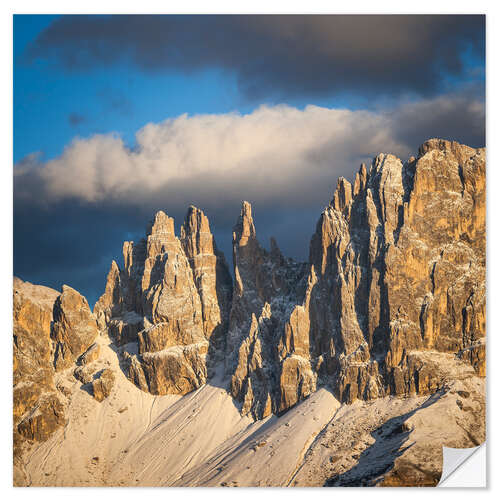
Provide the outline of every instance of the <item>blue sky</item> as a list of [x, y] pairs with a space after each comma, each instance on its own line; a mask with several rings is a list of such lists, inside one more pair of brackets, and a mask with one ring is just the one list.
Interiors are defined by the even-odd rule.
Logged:
[[[272, 96], [260, 100], [247, 99], [239, 93], [235, 75], [228, 71], [217, 68], [206, 69], [187, 74], [176, 71], [166, 71], [152, 75], [146, 74], [126, 61], [85, 72], [69, 72], [46, 58], [28, 63], [24, 59], [26, 47], [36, 39], [37, 35], [60, 16], [42, 15], [15, 15], [14, 20], [14, 163], [36, 151], [42, 152], [46, 160], [60, 154], [65, 146], [76, 136], [88, 136], [116, 131], [132, 148], [136, 131], [148, 122], [157, 122], [186, 113], [191, 114], [240, 112], [249, 113], [259, 105], [280, 103]], [[315, 99], [315, 105], [358, 108], [357, 97], [322, 96]], [[301, 108], [310, 103], [308, 96], [299, 96], [288, 99], [286, 103]]]
[[[57, 16], [24, 16], [14, 16], [14, 59], [15, 71], [14, 94], [14, 162], [35, 151], [43, 152], [47, 159], [60, 154], [65, 145], [76, 135], [87, 136], [97, 133], [119, 132], [128, 144], [133, 145], [135, 132], [146, 123], [159, 121], [185, 113], [214, 113], [227, 112], [238, 109], [242, 112], [249, 112], [252, 106], [242, 101], [238, 94], [234, 79], [214, 69], [187, 76], [174, 72], [158, 75], [153, 78], [124, 63], [86, 73], [70, 73], [48, 61], [41, 60], [33, 64], [23, 63], [23, 55], [27, 45], [35, 39], [39, 32], [48, 26]], [[75, 123], [70, 122], [70, 116], [76, 116]]]
[[[178, 224], [191, 201], [204, 204], [221, 247], [230, 261], [232, 228], [242, 198], [256, 202], [257, 228], [263, 240], [274, 234], [286, 254], [306, 260], [309, 239], [322, 208], [327, 203], [339, 175], [351, 176], [361, 162], [383, 150], [404, 156], [415, 152], [422, 141], [433, 135], [484, 147], [485, 72], [483, 16], [304, 16], [284, 17], [234, 16], [73, 16], [15, 15], [14, 20], [14, 273], [22, 278], [58, 288], [65, 282], [85, 293], [93, 303], [102, 290], [111, 258], [119, 259], [122, 240], [140, 235], [151, 215], [160, 208], [175, 216]], [[90, 246], [81, 235], [90, 233], [97, 238]], [[112, 132], [123, 139], [123, 143], [110, 140]], [[214, 119], [199, 118], [212, 113]]]

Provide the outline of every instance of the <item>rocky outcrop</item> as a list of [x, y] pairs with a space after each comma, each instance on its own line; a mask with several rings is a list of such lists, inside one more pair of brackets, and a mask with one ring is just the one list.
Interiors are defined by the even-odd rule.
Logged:
[[80, 357], [78, 360], [78, 364], [81, 365], [86, 365], [91, 363], [99, 358], [100, 351], [100, 347], [98, 343], [93, 343]]
[[56, 385], [56, 372], [68, 368], [73, 368], [78, 357], [81, 363], [97, 359], [99, 352], [98, 345], [89, 348], [96, 338], [97, 332], [96, 321], [84, 297], [70, 287], [63, 285], [61, 293], [46, 287], [25, 282], [14, 277], [13, 288], [13, 366], [14, 459], [16, 466], [23, 466], [20, 462], [23, 451], [34, 442], [46, 441], [59, 428], [66, 423], [65, 408], [67, 397], [63, 385]]
[[231, 394], [242, 403], [242, 413], [250, 413], [256, 418], [262, 418], [272, 413], [277, 413], [293, 405], [300, 399], [310, 394], [316, 387], [316, 377], [311, 369], [308, 352], [308, 331], [303, 335], [303, 318], [297, 306], [305, 295], [308, 288], [307, 276], [308, 266], [286, 258], [282, 255], [275, 240], [271, 240], [270, 253], [262, 248], [258, 242], [250, 203], [243, 202], [240, 217], [233, 231], [233, 252], [235, 283], [227, 342], [226, 361], [226, 370], [231, 378]]
[[283, 256], [273, 238], [268, 251], [258, 243], [251, 205], [244, 201], [233, 234], [234, 291], [223, 256], [217, 251], [207, 218], [199, 209], [191, 206], [177, 239], [173, 219], [158, 211], [143, 241], [124, 243], [124, 270], [112, 263], [104, 293], [94, 309], [100, 325], [107, 328], [117, 344], [124, 346], [126, 370], [130, 379], [143, 389], [155, 394], [186, 393], [202, 385], [210, 375], [210, 364], [223, 359], [230, 392], [241, 405], [242, 412], [258, 418], [285, 411], [323, 385], [329, 385], [341, 401], [370, 400], [390, 394], [409, 395], [431, 393], [441, 386], [444, 380], [433, 353], [451, 353], [464, 362], [470, 363], [481, 377], [485, 375], [485, 151], [433, 138], [421, 146], [417, 157], [404, 162], [389, 154], [378, 155], [368, 168], [363, 164], [352, 183], [340, 177], [331, 201], [321, 214], [310, 244], [309, 262], [300, 264]]
[[[439, 478], [442, 446], [476, 446], [485, 439], [484, 378], [486, 374], [485, 302], [485, 151], [434, 138], [421, 145], [417, 157], [404, 162], [389, 154], [378, 155], [368, 167], [362, 165], [352, 184], [340, 177], [329, 205], [323, 210], [310, 243], [309, 261], [301, 264], [284, 256], [273, 238], [268, 251], [259, 243], [250, 203], [244, 201], [233, 232], [234, 286], [223, 255], [217, 250], [207, 217], [198, 208], [190, 207], [177, 238], [173, 219], [159, 211], [141, 241], [123, 243], [123, 268], [112, 262], [104, 293], [91, 313], [85, 298], [65, 284], [60, 292], [14, 279], [13, 342], [14, 482], [25, 486], [38, 465], [43, 469], [43, 484], [50, 484], [59, 465], [46, 469], [46, 459], [64, 443], [67, 431], [86, 441], [78, 424], [95, 426], [89, 415], [112, 415], [107, 425], [114, 427], [128, 407], [127, 426], [150, 404], [144, 435], [161, 428], [170, 417], [175, 422], [158, 445], [162, 450], [178, 430], [178, 420], [203, 419], [200, 404], [211, 408], [209, 420], [219, 422], [221, 411], [237, 424], [210, 453], [193, 448], [187, 454], [207, 463], [213, 480], [234, 459], [237, 464], [245, 448], [258, 461], [267, 448], [272, 428], [283, 452], [295, 431], [309, 433], [298, 449], [303, 454], [283, 478], [265, 479], [269, 484], [384, 485], [435, 485]], [[156, 399], [124, 386], [119, 367], [139, 389], [155, 395], [190, 393], [212, 379], [212, 384], [165, 412], [155, 406]], [[254, 431], [227, 408], [258, 419], [285, 412], [312, 395], [284, 417]], [[223, 442], [230, 443], [230, 460], [213, 476], [210, 467], [224, 455]], [[142, 410], [134, 414], [127, 398], [133, 390]], [[103, 475], [90, 473], [103, 480], [110, 462], [101, 457]], [[150, 427], [156, 413], [166, 419]], [[130, 450], [113, 442], [109, 450]], [[76, 423], [55, 434], [71, 418]], [[316, 427], [317, 416], [319, 408], [324, 423]], [[100, 461], [91, 449], [93, 468]], [[134, 430], [130, 435], [144, 449]], [[127, 478], [136, 476], [121, 468]], [[109, 439], [117, 439], [113, 428]], [[123, 461], [121, 451], [115, 465]]]
[[45, 441], [60, 427], [65, 424], [64, 408], [63, 404], [57, 394], [51, 393], [40, 398], [35, 406], [31, 410], [20, 422], [17, 427], [18, 434], [31, 441]]
[[62, 292], [57, 298], [54, 305], [54, 321], [51, 333], [51, 337], [55, 344], [54, 364], [56, 371], [68, 368], [93, 344], [98, 334], [98, 330], [96, 320], [89, 307], [86, 299], [76, 291], [67, 285], [63, 285]]
[[[437, 383], [424, 354], [430, 351], [457, 353], [485, 334], [484, 312], [485, 252], [485, 152], [446, 141], [430, 140], [420, 148], [418, 158], [403, 163], [392, 155], [378, 155], [368, 172], [362, 167], [352, 188], [344, 179], [340, 181], [331, 205], [325, 211], [311, 245], [311, 262], [321, 273], [319, 290], [337, 281], [339, 292], [331, 308], [336, 311], [329, 325], [323, 325], [325, 300], [314, 300], [315, 337], [320, 340], [325, 330], [334, 331], [334, 351], [322, 354], [330, 360], [331, 369], [325, 372], [342, 400], [369, 399], [388, 393], [407, 395], [434, 391]], [[341, 192], [353, 193], [342, 200]]]
[[[273, 242], [270, 255], [257, 242], [249, 204], [245, 202], [233, 236], [235, 276], [236, 281], [228, 337], [229, 371], [232, 375], [231, 393], [243, 403], [243, 412], [250, 411], [258, 418], [287, 409], [314, 390], [318, 384], [328, 384], [340, 400], [372, 399], [389, 394], [425, 394], [435, 391], [445, 380], [429, 353], [452, 353], [472, 364], [478, 374], [484, 376], [485, 290], [485, 151], [434, 138], [421, 146], [418, 157], [403, 163], [393, 155], [380, 154], [368, 169], [362, 164], [353, 185], [341, 177], [338, 182], [332, 201], [322, 214], [311, 242], [308, 269], [281, 257]], [[238, 352], [236, 358], [230, 359], [231, 352]]]
[[177, 239], [174, 229], [174, 220], [161, 211], [157, 213], [147, 232], [147, 238], [135, 245], [131, 242], [125, 242], [123, 247], [124, 269], [120, 270], [114, 261], [111, 266], [104, 295], [100, 298], [94, 310], [100, 325], [105, 325], [118, 345], [131, 344], [130, 351], [125, 348], [124, 359], [128, 377], [142, 389], [155, 394], [184, 394], [198, 387], [207, 380], [207, 354], [214, 356], [224, 339], [226, 329], [231, 293], [231, 280], [224, 258], [217, 250], [206, 216], [198, 209], [191, 206], [181, 229], [181, 237]]
[[14, 454], [15, 462], [20, 456], [25, 440], [36, 441], [46, 440], [54, 431], [64, 423], [64, 412], [54, 382], [53, 354], [52, 343], [50, 338], [54, 304], [59, 295], [57, 291], [43, 286], [39, 286], [14, 278], [13, 287], [13, 396]]
[[194, 282], [200, 297], [202, 312], [203, 329], [205, 337], [210, 341], [209, 345], [213, 357], [224, 348], [232, 296], [232, 281], [224, 255], [216, 249], [215, 241], [211, 233], [208, 219], [201, 210], [191, 206], [188, 210], [184, 223], [181, 228], [180, 240], [185, 254], [188, 259], [192, 269]]
[[99, 402], [101, 402], [109, 396], [111, 392], [115, 382], [115, 375], [111, 369], [105, 369], [98, 373], [92, 382], [92, 393], [94, 398]]
[[74, 378], [82, 383], [83, 385], [91, 383], [93, 379], [93, 367], [85, 365], [76, 367], [73, 373]]

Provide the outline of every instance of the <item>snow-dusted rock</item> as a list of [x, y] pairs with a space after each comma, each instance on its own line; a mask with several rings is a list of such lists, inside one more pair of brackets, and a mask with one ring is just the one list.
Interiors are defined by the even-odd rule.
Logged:
[[[244, 201], [233, 235], [234, 289], [223, 256], [217, 251], [206, 216], [191, 206], [179, 237], [175, 236], [173, 219], [158, 211], [143, 241], [125, 242], [123, 270], [113, 261], [104, 292], [90, 317], [78, 293], [62, 288], [68, 302], [56, 292], [15, 281], [14, 312], [14, 424], [16, 457], [26, 442], [35, 442], [22, 479], [19, 466], [15, 484], [50, 485], [232, 485], [236, 486], [337, 485], [435, 485], [440, 479], [442, 446], [471, 447], [485, 441], [485, 151], [434, 138], [421, 146], [418, 156], [403, 163], [393, 155], [379, 154], [368, 168], [362, 165], [353, 183], [339, 178], [331, 203], [322, 212], [311, 240], [309, 262], [300, 264], [283, 256], [274, 239], [268, 252], [258, 243], [251, 205]], [[89, 323], [96, 318], [101, 334], [97, 338]], [[215, 363], [224, 360], [224, 370], [215, 370]]]
[[[309, 363], [308, 340], [302, 336], [301, 322], [306, 321], [298, 312], [293, 315], [295, 308], [306, 298], [308, 265], [298, 263], [284, 257], [273, 238], [270, 253], [262, 248], [258, 242], [250, 203], [243, 202], [239, 219], [233, 230], [233, 252], [235, 283], [227, 340], [226, 369], [231, 379], [231, 394], [242, 403], [242, 413], [251, 413], [256, 419], [285, 410], [316, 389], [316, 378]], [[291, 325], [288, 319], [293, 316]]]
[[207, 376], [207, 367], [224, 345], [231, 293], [231, 279], [223, 255], [218, 252], [206, 217], [201, 210], [190, 206], [179, 239], [175, 235], [174, 220], [161, 211], [157, 213], [147, 232], [147, 238], [137, 244], [125, 241], [123, 249], [125, 267], [121, 271], [113, 261], [108, 277], [105, 292], [96, 305], [95, 313], [103, 326], [107, 329], [118, 345], [133, 344], [137, 346], [136, 352], [125, 351], [125, 368], [130, 379], [142, 389], [155, 394], [185, 394], [205, 383]]

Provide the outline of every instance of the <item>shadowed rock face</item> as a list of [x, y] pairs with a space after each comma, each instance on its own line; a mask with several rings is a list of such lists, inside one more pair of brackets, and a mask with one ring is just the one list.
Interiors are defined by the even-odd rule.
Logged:
[[223, 345], [231, 294], [231, 280], [224, 258], [217, 250], [206, 216], [195, 207], [190, 207], [179, 238], [174, 235], [174, 220], [161, 211], [157, 213], [147, 233], [147, 238], [136, 245], [132, 242], [125, 242], [123, 248], [125, 268], [121, 271], [114, 261], [108, 275], [105, 293], [96, 304], [95, 311], [99, 324], [108, 327], [111, 334], [119, 345], [136, 344], [137, 353], [125, 352], [126, 370], [129, 378], [141, 388], [154, 394], [185, 394], [205, 383], [207, 376], [207, 354], [214, 355], [217, 350], [212, 347]]
[[[262, 418], [272, 413], [277, 413], [291, 406], [316, 389], [316, 378], [309, 363], [309, 332], [302, 336], [304, 329], [302, 322], [308, 319], [303, 318], [297, 305], [302, 301], [308, 287], [307, 276], [308, 266], [283, 257], [275, 241], [271, 239], [271, 251], [267, 252], [257, 241], [250, 203], [243, 202], [241, 213], [233, 232], [233, 252], [235, 283], [227, 341], [226, 370], [231, 380], [231, 394], [242, 403], [242, 413], [250, 413], [257, 418]], [[292, 350], [294, 357], [289, 356]]]
[[421, 145], [418, 156], [404, 163], [389, 153], [377, 156], [368, 169], [362, 165], [352, 184], [341, 177], [331, 201], [321, 214], [311, 241], [309, 263], [297, 263], [283, 256], [273, 238], [268, 252], [258, 242], [250, 204], [244, 201], [233, 235], [234, 292], [223, 256], [217, 252], [206, 216], [198, 209], [190, 207], [179, 238], [175, 237], [173, 220], [159, 211], [144, 240], [135, 245], [131, 241], [124, 244], [124, 270], [112, 263], [104, 294], [94, 308], [101, 328], [106, 326], [119, 344], [136, 343], [137, 348], [126, 354], [128, 375], [138, 386], [155, 394], [185, 393], [198, 387], [207, 380], [207, 359], [224, 360], [226, 377], [232, 396], [241, 403], [242, 411], [259, 418], [288, 409], [323, 385], [329, 385], [341, 401], [368, 400], [391, 394], [426, 394], [441, 387], [446, 376], [435, 353], [454, 353], [459, 360], [470, 363], [481, 377], [485, 375], [485, 151], [434, 138]]

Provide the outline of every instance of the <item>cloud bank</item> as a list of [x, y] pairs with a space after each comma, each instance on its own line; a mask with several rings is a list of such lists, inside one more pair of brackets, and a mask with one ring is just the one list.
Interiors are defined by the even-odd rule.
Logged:
[[484, 66], [485, 34], [485, 15], [280, 15], [243, 16], [225, 15], [179, 16], [116, 15], [112, 16], [63, 16], [47, 27], [30, 46], [27, 55], [29, 60], [50, 59], [72, 71], [82, 71], [119, 62], [129, 62], [145, 72], [176, 71], [188, 73], [209, 68], [217, 68], [233, 72], [244, 95], [251, 98], [288, 97], [296, 95], [316, 95], [337, 92], [362, 92], [366, 95], [396, 95], [409, 92], [430, 96], [438, 91], [445, 76], [460, 78], [466, 76], [467, 67], [462, 56], [467, 54]]
[[75, 138], [57, 158], [44, 162], [35, 154], [27, 157], [15, 167], [15, 192], [18, 199], [39, 201], [48, 206], [71, 198], [89, 204], [135, 205], [148, 208], [159, 203], [175, 206], [193, 203], [216, 209], [245, 198], [266, 206], [291, 204], [308, 207], [311, 203], [325, 203], [339, 175], [351, 178], [361, 161], [366, 161], [380, 152], [391, 152], [405, 158], [430, 136], [450, 137], [475, 146], [484, 145], [484, 104], [464, 96], [448, 96], [401, 105], [389, 111], [333, 109], [309, 106], [302, 110], [288, 106], [261, 107], [246, 115], [235, 113], [212, 115], [181, 116], [145, 126], [136, 133], [136, 145], [129, 149], [117, 134], [96, 135], [86, 138]]

